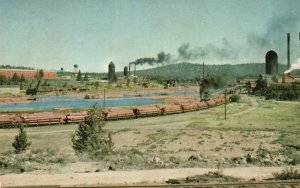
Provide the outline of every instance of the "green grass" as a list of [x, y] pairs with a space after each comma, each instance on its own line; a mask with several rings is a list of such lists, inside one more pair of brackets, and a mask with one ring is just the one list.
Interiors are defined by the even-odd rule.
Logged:
[[[299, 105], [294, 105], [272, 102], [274, 101], [267, 101], [259, 100], [259, 107], [256, 109], [240, 116], [236, 116], [232, 117], [229, 116], [227, 120], [219, 119], [221, 120], [216, 120], [216, 116], [224, 116], [224, 109], [219, 108], [214, 108], [213, 113], [207, 115], [202, 119], [191, 122], [187, 127], [193, 128], [209, 130], [242, 130], [247, 131], [256, 130], [279, 131], [285, 131], [293, 133], [296, 132], [300, 132], [300, 128], [299, 124], [300, 120], [300, 109]], [[233, 110], [230, 108], [235, 108], [235, 106], [228, 106], [229, 110]]]
[[[163, 144], [167, 144], [172, 142], [176, 140], [182, 135], [184, 134], [183, 132], [176, 130], [172, 130], [158, 129], [156, 132], [151, 134], [147, 135], [147, 140], [145, 140], [140, 144], [138, 145], [149, 145], [154, 144], [152, 143]], [[152, 149], [154, 149], [153, 146], [154, 145], [152, 145]]]

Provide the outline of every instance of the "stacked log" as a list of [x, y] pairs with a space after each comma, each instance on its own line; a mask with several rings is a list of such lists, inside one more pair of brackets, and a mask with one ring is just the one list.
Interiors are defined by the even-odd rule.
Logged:
[[216, 106], [217, 105], [215, 101], [211, 99], [211, 100], [206, 101], [207, 104], [209, 108], [212, 107]]
[[162, 105], [164, 106], [159, 106], [159, 107], [163, 114], [172, 114], [179, 113], [183, 112], [181, 106], [177, 105]]
[[66, 123], [75, 123], [84, 121], [86, 116], [87, 116], [87, 112], [85, 111], [81, 112], [71, 113], [68, 113], [65, 118]]
[[182, 103], [184, 104], [180, 104], [181, 108], [182, 108], [183, 112], [187, 112], [192, 111], [199, 110], [199, 107], [197, 103]]
[[154, 116], [160, 115], [161, 114], [161, 110], [158, 107], [154, 106], [141, 106], [133, 109], [134, 114], [138, 117]]
[[13, 120], [13, 115], [9, 114], [5, 114], [7, 115], [0, 115], [0, 125], [5, 125], [12, 124]]
[[110, 120], [127, 119], [134, 118], [135, 116], [135, 115], [132, 109], [124, 108], [111, 108], [113, 109], [109, 109], [105, 114], [105, 118], [106, 120]]
[[22, 120], [22, 124], [25, 125], [34, 125], [53, 124], [57, 124], [64, 123], [65, 114], [58, 114], [50, 112], [44, 112], [46, 113], [42, 113], [26, 114], [20, 115], [20, 117]]
[[209, 108], [208, 107], [208, 104], [205, 102], [197, 102], [198, 106], [200, 110], [205, 109]]
[[225, 98], [218, 98], [214, 99], [214, 100], [216, 104], [217, 105], [221, 105], [225, 103]]

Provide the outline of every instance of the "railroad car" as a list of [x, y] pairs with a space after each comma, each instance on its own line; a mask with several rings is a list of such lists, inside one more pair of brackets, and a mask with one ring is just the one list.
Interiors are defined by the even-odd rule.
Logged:
[[[104, 112], [105, 120], [110, 120], [127, 119], [141, 117], [155, 116], [162, 115], [179, 113], [205, 109], [224, 104], [226, 99], [224, 98], [209, 99], [211, 100], [206, 101], [190, 103], [174, 104], [165, 104], [154, 106], [141, 106], [133, 108], [125, 108], [123, 107], [107, 109], [106, 108]], [[87, 111], [83, 111], [81, 112], [64, 114], [60, 113], [47, 112], [30, 114], [24, 114], [18, 115], [14, 114], [0, 115], [0, 125], [11, 125], [15, 124], [32, 125], [58, 124], [67, 123], [76, 123], [84, 121], [87, 115]], [[227, 96], [227, 102], [229, 102], [230, 96]]]
[[169, 114], [182, 113], [183, 111], [180, 105], [161, 105], [163, 106], [158, 106], [164, 115]]
[[161, 109], [156, 106], [141, 106], [139, 107], [133, 108], [133, 111], [136, 116], [137, 117], [141, 117], [154, 116], [161, 115], [162, 113]]
[[213, 107], [217, 105], [215, 101], [211, 99], [207, 101], [205, 101], [207, 104], [209, 108]]
[[87, 116], [87, 112], [85, 111], [81, 112], [73, 113], [68, 113], [65, 118], [66, 119], [64, 119], [66, 123], [75, 123], [84, 121], [86, 116]]
[[0, 125], [12, 124], [10, 123], [12, 123], [12, 115], [8, 114], [6, 115], [0, 115]]
[[45, 112], [47, 113], [42, 113], [26, 114], [20, 115], [20, 116], [22, 120], [22, 124], [25, 125], [36, 125], [53, 124], [60, 124], [64, 123], [65, 115], [63, 114], [55, 113], [51, 113]]
[[199, 110], [199, 106], [196, 102], [194, 103], [186, 103], [180, 104], [181, 108], [182, 108], [183, 112], [187, 112], [192, 111]]
[[106, 120], [110, 120], [127, 119], [134, 118], [135, 116], [135, 115], [132, 109], [122, 108], [111, 108], [113, 109], [109, 109], [105, 114], [105, 118]]
[[207, 103], [202, 101], [203, 102], [199, 102], [197, 103], [200, 110], [205, 109], [207, 109], [209, 107]]
[[218, 98], [214, 99], [214, 100], [216, 104], [217, 105], [221, 105], [225, 103], [225, 98]]

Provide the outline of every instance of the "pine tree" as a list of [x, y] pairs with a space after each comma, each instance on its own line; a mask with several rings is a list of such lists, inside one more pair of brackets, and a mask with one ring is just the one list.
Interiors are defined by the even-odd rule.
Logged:
[[44, 72], [42, 68], [41, 70], [39, 70], [38, 76], [41, 80], [44, 76]]
[[88, 81], [89, 80], [88, 77], [88, 73], [86, 72], [84, 77], [84, 81]]
[[77, 81], [81, 81], [82, 79], [81, 71], [79, 69], [77, 76]]
[[92, 155], [97, 154], [102, 156], [110, 153], [113, 149], [114, 143], [113, 145], [112, 139], [110, 134], [109, 133], [106, 137], [106, 133], [103, 129], [104, 125], [105, 127], [105, 122], [103, 110], [101, 108], [97, 108], [94, 106], [89, 110], [86, 118], [84, 122], [80, 123], [78, 129], [72, 137], [73, 148], [77, 154], [86, 152]]
[[18, 82], [19, 80], [19, 78], [17, 74], [15, 73], [14, 72], [12, 79], [13, 82]]
[[26, 80], [23, 74], [22, 73], [20, 80], [21, 82], [25, 82]]
[[25, 131], [23, 126], [19, 126], [19, 134], [15, 136], [15, 140], [14, 141], [12, 144], [13, 148], [14, 146], [15, 152], [15, 153], [19, 154], [20, 153], [26, 151], [31, 144], [30, 140], [29, 142], [27, 136], [26, 131]]

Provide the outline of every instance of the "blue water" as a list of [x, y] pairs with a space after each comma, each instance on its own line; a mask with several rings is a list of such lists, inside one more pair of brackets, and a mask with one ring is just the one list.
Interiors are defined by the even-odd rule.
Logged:
[[61, 100], [59, 101], [64, 100], [72, 99], [74, 97], [70, 96], [59, 95], [57, 96], [41, 96], [37, 97], [37, 100], [40, 101], [46, 101], [53, 100], [51, 101], [56, 100]]
[[[37, 101], [45, 102], [48, 101], [57, 101], [74, 100], [78, 100], [78, 97], [74, 96], [38, 96], [37, 99]], [[135, 95], [117, 96], [108, 96], [105, 98], [109, 99], [113, 99], [117, 98], [119, 99], [126, 98], [145, 97], [162, 96], [161, 93], [149, 93], [139, 96]], [[198, 94], [198, 91], [191, 91], [183, 92], [185, 91], [180, 91], [178, 92], [168, 92], [167, 94], [171, 96], [187, 95], [194, 94]]]
[[[22, 104], [10, 104], [0, 105], [0, 111], [7, 111], [28, 110], [44, 110], [56, 108], [70, 107], [71, 108], [85, 108], [90, 107], [96, 104], [96, 106], [102, 107], [103, 105], [103, 100], [87, 100], [81, 99], [83, 100], [77, 100], [59, 101], [37, 102], [28, 103]], [[156, 104], [161, 103], [161, 100], [145, 98], [127, 98], [129, 99], [108, 100], [106, 100], [105, 106], [108, 107], [131, 106], [135, 106], [151, 104]]]
[[[187, 95], [193, 94], [197, 94], [200, 92], [196, 91], [180, 91], [178, 92], [166, 92], [167, 95], [172, 96]], [[147, 97], [160, 96], [164, 96], [160, 93], [147, 93], [149, 94], [145, 94], [141, 95], [141, 97]], [[106, 98], [125, 98], [138, 97], [140, 96], [135, 95], [129, 95], [125, 96], [111, 96]]]

